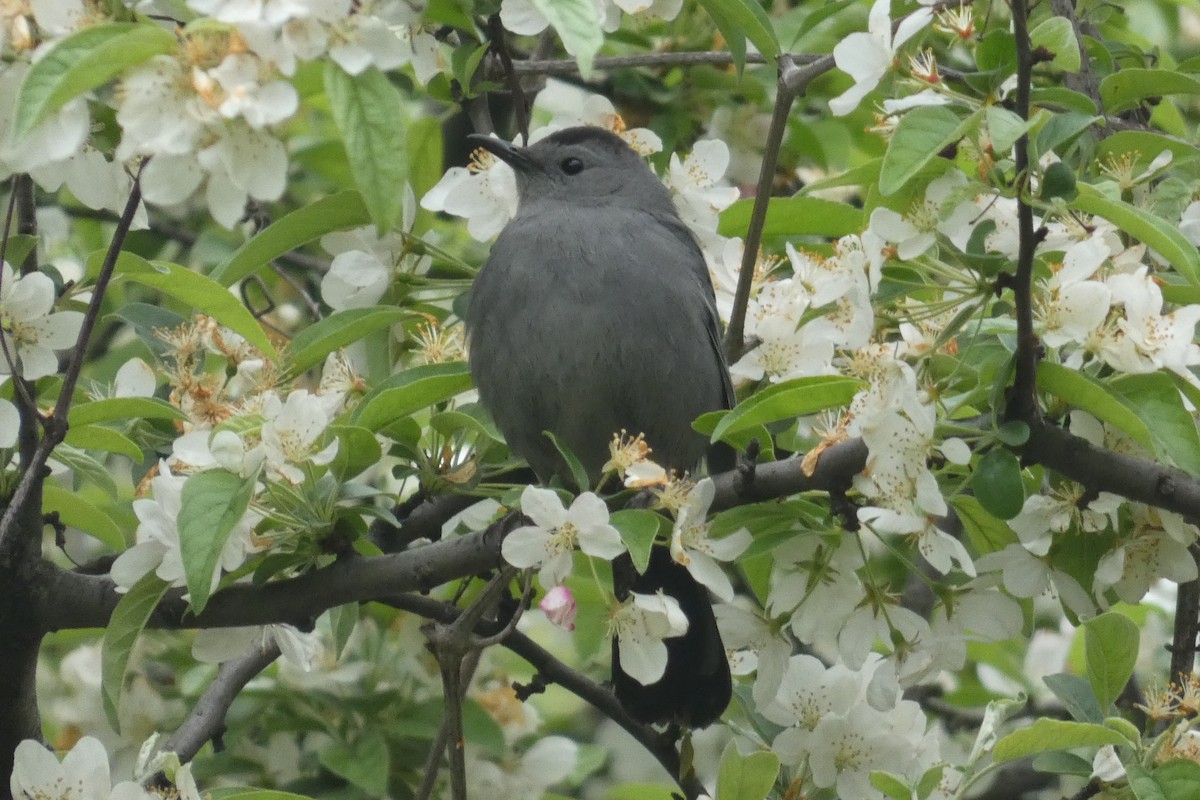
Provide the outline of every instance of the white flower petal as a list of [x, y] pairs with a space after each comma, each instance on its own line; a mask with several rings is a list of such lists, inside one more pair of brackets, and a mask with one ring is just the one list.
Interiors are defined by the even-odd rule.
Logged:
[[568, 519], [568, 515], [558, 495], [554, 491], [530, 485], [523, 490], [521, 498], [521, 511], [537, 525], [548, 530], [552, 530], [561, 527]]
[[553, 552], [550, 533], [540, 527], [524, 526], [509, 533], [504, 539], [502, 545], [502, 555], [509, 564], [519, 568], [527, 568], [542, 564]]

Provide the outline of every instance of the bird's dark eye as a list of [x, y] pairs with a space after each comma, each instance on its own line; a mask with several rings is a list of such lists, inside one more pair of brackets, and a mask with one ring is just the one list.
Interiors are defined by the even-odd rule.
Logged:
[[560, 167], [565, 174], [570, 175], [578, 175], [584, 168], [584, 163], [579, 158], [573, 157], [567, 157], [560, 162]]

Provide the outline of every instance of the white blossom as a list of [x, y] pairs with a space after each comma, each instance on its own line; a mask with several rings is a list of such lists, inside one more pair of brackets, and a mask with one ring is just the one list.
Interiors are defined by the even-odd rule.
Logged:
[[739, 196], [738, 188], [721, 185], [721, 180], [729, 163], [729, 150], [727, 145], [719, 139], [709, 139], [696, 142], [691, 153], [682, 161], [677, 154], [672, 153], [666, 184], [673, 194], [676, 207], [681, 217], [703, 242], [716, 236], [720, 212], [729, 207]]
[[301, 468], [306, 462], [320, 467], [329, 464], [337, 454], [338, 440], [334, 437], [326, 447], [318, 449], [318, 442], [331, 421], [322, 398], [303, 390], [295, 390], [289, 394], [285, 403], [280, 403], [277, 396], [271, 394], [265, 413], [267, 420], [262, 427], [261, 436], [267, 468], [291, 483], [298, 484], [305, 480], [305, 471]]
[[835, 116], [844, 116], [854, 110], [868, 93], [875, 88], [894, 63], [897, 49], [933, 19], [930, 8], [919, 8], [903, 20], [893, 36], [890, 14], [891, 0], [876, 0], [869, 13], [868, 31], [851, 33], [842, 39], [832, 50], [836, 67], [854, 77], [855, 83], [846, 92], [830, 100], [829, 105]]
[[18, 276], [5, 261], [0, 268], [0, 337], [7, 355], [0, 355], [0, 375], [7, 375], [15, 371], [27, 380], [34, 380], [58, 372], [58, 359], [54, 351], [74, 346], [83, 321], [83, 313], [76, 311], [53, 312], [56, 296], [53, 282], [45, 273], [37, 272]]
[[[178, 518], [182, 506], [181, 494], [186, 478], [172, 473], [166, 462], [160, 462], [158, 475], [151, 480], [152, 500], [144, 497], [133, 501], [133, 510], [139, 522], [136, 532], [136, 544], [117, 557], [111, 568], [111, 575], [119, 591], [126, 591], [151, 570], [171, 586], [184, 587], [187, 583], [179, 537]], [[210, 588], [215, 590], [223, 571], [230, 572], [240, 567], [248, 555], [262, 548], [252, 534], [262, 516], [252, 510], [247, 510], [229, 533], [213, 571]]]
[[521, 511], [535, 524], [517, 528], [505, 537], [501, 552], [508, 563], [520, 568], [539, 567], [539, 583], [547, 589], [562, 583], [571, 572], [572, 555], [576, 546], [588, 555], [609, 560], [624, 552], [625, 547], [616, 529], [609, 524], [608, 510], [602, 499], [590, 491], [577, 496], [568, 510], [554, 491], [528, 485], [522, 492]]
[[155, 796], [136, 783], [129, 781], [112, 784], [108, 756], [99, 739], [87, 736], [80, 739], [61, 762], [39, 742], [29, 739], [21, 741], [14, 752], [13, 770], [10, 781], [10, 793], [17, 798], [54, 798], [58, 800], [150, 800]]
[[733, 587], [717, 561], [733, 561], [751, 544], [752, 538], [748, 530], [743, 528], [728, 536], [715, 540], [710, 537], [710, 525], [705, 518], [715, 496], [715, 486], [711, 478], [704, 478], [692, 488], [678, 512], [673, 529], [670, 547], [671, 556], [678, 563], [686, 567], [693, 577], [724, 601], [733, 599]]
[[688, 629], [688, 621], [675, 598], [661, 592], [651, 595], [630, 592], [630, 598], [612, 613], [609, 623], [612, 634], [616, 640], [621, 670], [643, 685], [649, 685], [661, 680], [667, 665], [667, 648], [663, 640], [684, 635]]

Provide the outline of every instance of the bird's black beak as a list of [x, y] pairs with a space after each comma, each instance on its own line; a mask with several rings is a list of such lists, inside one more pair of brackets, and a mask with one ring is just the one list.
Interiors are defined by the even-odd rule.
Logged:
[[470, 134], [466, 138], [473, 145], [487, 150], [518, 171], [525, 172], [535, 169], [540, 169], [538, 162], [530, 156], [526, 148], [516, 146], [509, 142], [492, 137], [479, 134]]

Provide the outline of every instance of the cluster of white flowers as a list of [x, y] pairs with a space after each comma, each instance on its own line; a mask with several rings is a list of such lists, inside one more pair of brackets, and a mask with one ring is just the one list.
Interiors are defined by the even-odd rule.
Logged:
[[[15, 749], [13, 770], [10, 780], [10, 790], [13, 797], [32, 798], [94, 798], [98, 800], [152, 800], [160, 795], [147, 789], [140, 783], [133, 781], [112, 782], [108, 756], [102, 743], [93, 737], [82, 737], [70, 750], [61, 762], [39, 742], [31, 739], [23, 740]], [[201, 796], [191, 773], [190, 763], [173, 768], [174, 794], [182, 800], [200, 800]], [[161, 758], [153, 764], [139, 763], [138, 774], [147, 779], [167, 761]], [[177, 756], [173, 762], [178, 765]]]
[[[836, 242], [833, 254], [826, 258], [787, 245], [786, 251], [792, 274], [783, 278], [774, 273], [774, 266], [768, 263], [761, 278], [756, 275], [746, 316], [745, 335], [758, 339], [760, 343], [730, 368], [735, 379], [780, 381], [794, 378], [837, 373], [832, 361], [837, 350], [853, 350], [867, 345], [874, 327], [874, 313], [871, 305], [872, 267], [859, 237], [849, 235]], [[709, 261], [719, 309], [731, 309], [744, 246], [735, 239], [723, 244], [719, 262]]]
[[[517, 212], [517, 190], [512, 168], [491, 154], [481, 149], [474, 152], [470, 166], [451, 168], [422, 198], [421, 207], [465, 218], [469, 235], [480, 241], [488, 241], [498, 233]], [[720, 139], [699, 141], [685, 160], [673, 153], [665, 183], [672, 192], [681, 216], [705, 247], [720, 246], [724, 241], [716, 232], [719, 213], [738, 198], [738, 189], [720, 185], [730, 158], [728, 148]], [[608, 129], [619, 135], [639, 154], [649, 156], [662, 150], [662, 140], [647, 128], [628, 129], [608, 98], [594, 95], [587, 98], [577, 114], [563, 114], [530, 132], [529, 143], [534, 143], [567, 126], [591, 125]]]
[[406, 235], [412, 230], [416, 213], [416, 201], [411, 186], [405, 185], [403, 195], [401, 229], [379, 236], [373, 227], [368, 226], [327, 234], [321, 238], [321, 246], [333, 256], [329, 270], [321, 280], [321, 296], [334, 311], [372, 306], [379, 302], [397, 274], [421, 275], [427, 271], [432, 260], [431, 256], [414, 254], [406, 244]]
[[[542, 608], [552, 621], [564, 628], [573, 628], [576, 610], [573, 597], [563, 584], [571, 574], [576, 547], [588, 556], [610, 561], [627, 550], [619, 532], [610, 524], [606, 503], [591, 491], [576, 496], [568, 509], [555, 491], [527, 485], [521, 494], [521, 510], [534, 524], [519, 527], [505, 537], [501, 550], [506, 562], [520, 568], [538, 568], [539, 581], [547, 592]], [[733, 586], [718, 562], [734, 560], [751, 544], [751, 535], [745, 528], [719, 539], [712, 538], [707, 516], [716, 491], [712, 479], [704, 479], [681, 494], [669, 549], [672, 559], [686, 568], [696, 580], [726, 602], [734, 598]], [[659, 681], [666, 666], [667, 650], [663, 640], [685, 634], [689, 623], [676, 599], [661, 593], [652, 595], [630, 592], [630, 597], [610, 609], [609, 628], [618, 645], [625, 672], [645, 685]]]
[[[328, 435], [329, 424], [343, 409], [347, 393], [345, 364], [338, 353], [328, 357], [320, 393], [297, 388], [282, 395], [265, 368], [262, 355], [234, 332], [202, 319], [199, 323], [163, 334], [170, 346], [163, 365], [172, 385], [171, 402], [188, 415], [184, 433], [173, 442], [171, 457], [161, 461], [150, 484], [151, 496], [133, 501], [139, 522], [135, 545], [118, 557], [111, 570], [115, 583], [126, 590], [151, 570], [173, 587], [188, 585], [178, 527], [184, 486], [191, 475], [213, 469], [225, 469], [251, 485], [254, 498], [258, 498], [273, 480], [291, 487], [305, 483], [337, 456], [338, 440]], [[210, 582], [214, 590], [223, 574], [238, 569], [251, 554], [284, 542], [288, 534], [281, 528], [266, 539], [254, 532], [269, 512], [252, 501], [225, 541]], [[209, 352], [221, 355], [237, 368], [233, 377], [195, 370]], [[147, 396], [155, 390], [155, 378], [143, 375], [144, 364], [125, 374], [131, 390]]]
[[[620, 26], [622, 12], [641, 19], [651, 19], [672, 20], [678, 15], [683, 5], [682, 0], [592, 0], [594, 16], [586, 23], [589, 27], [600, 26], [604, 32], [613, 32]], [[523, 35], [536, 35], [542, 33], [550, 24], [543, 12], [531, 0], [501, 0], [500, 19], [507, 30]]]
[[[768, 719], [786, 728], [774, 738], [772, 747], [784, 764], [804, 770], [804, 782], [818, 789], [835, 788], [838, 797], [875, 798], [884, 796], [873, 786], [870, 773], [881, 770], [915, 782], [941, 759], [936, 730], [928, 729], [925, 717], [918, 703], [903, 699], [890, 664], [873, 655], [857, 670], [838, 665], [827, 668], [812, 655], [791, 656], [773, 702], [762, 711]], [[936, 792], [935, 797], [949, 796]]]
[[[117, 91], [90, 98], [113, 104], [121, 136], [114, 153], [108, 156], [92, 145], [88, 97], [75, 97], [22, 137], [10, 137], [17, 93], [30, 64], [62, 38], [105, 19], [95, 4], [69, 0], [15, 4], [3, 13], [0, 42], [11, 56], [0, 70], [0, 139], [0, 173], [27, 172], [48, 192], [65, 186], [87, 206], [120, 211], [132, 185], [126, 166], [143, 157], [151, 157], [141, 176], [142, 197], [152, 205], [175, 206], [201, 192], [214, 219], [230, 228], [243, 217], [247, 200], [272, 201], [283, 195], [288, 161], [285, 147], [273, 129], [296, 114], [300, 98], [290, 80], [300, 63], [326, 56], [353, 76], [371, 67], [390, 71], [408, 66], [422, 84], [449, 66], [444, 46], [421, 25], [421, 10], [399, 0], [287, 0], [283, 2], [243, 2], [231, 0], [190, 0], [187, 11], [209, 17], [212, 24], [184, 31], [176, 48], [127, 69], [118, 77]], [[145, 212], [140, 210], [134, 225], [145, 227]]]

